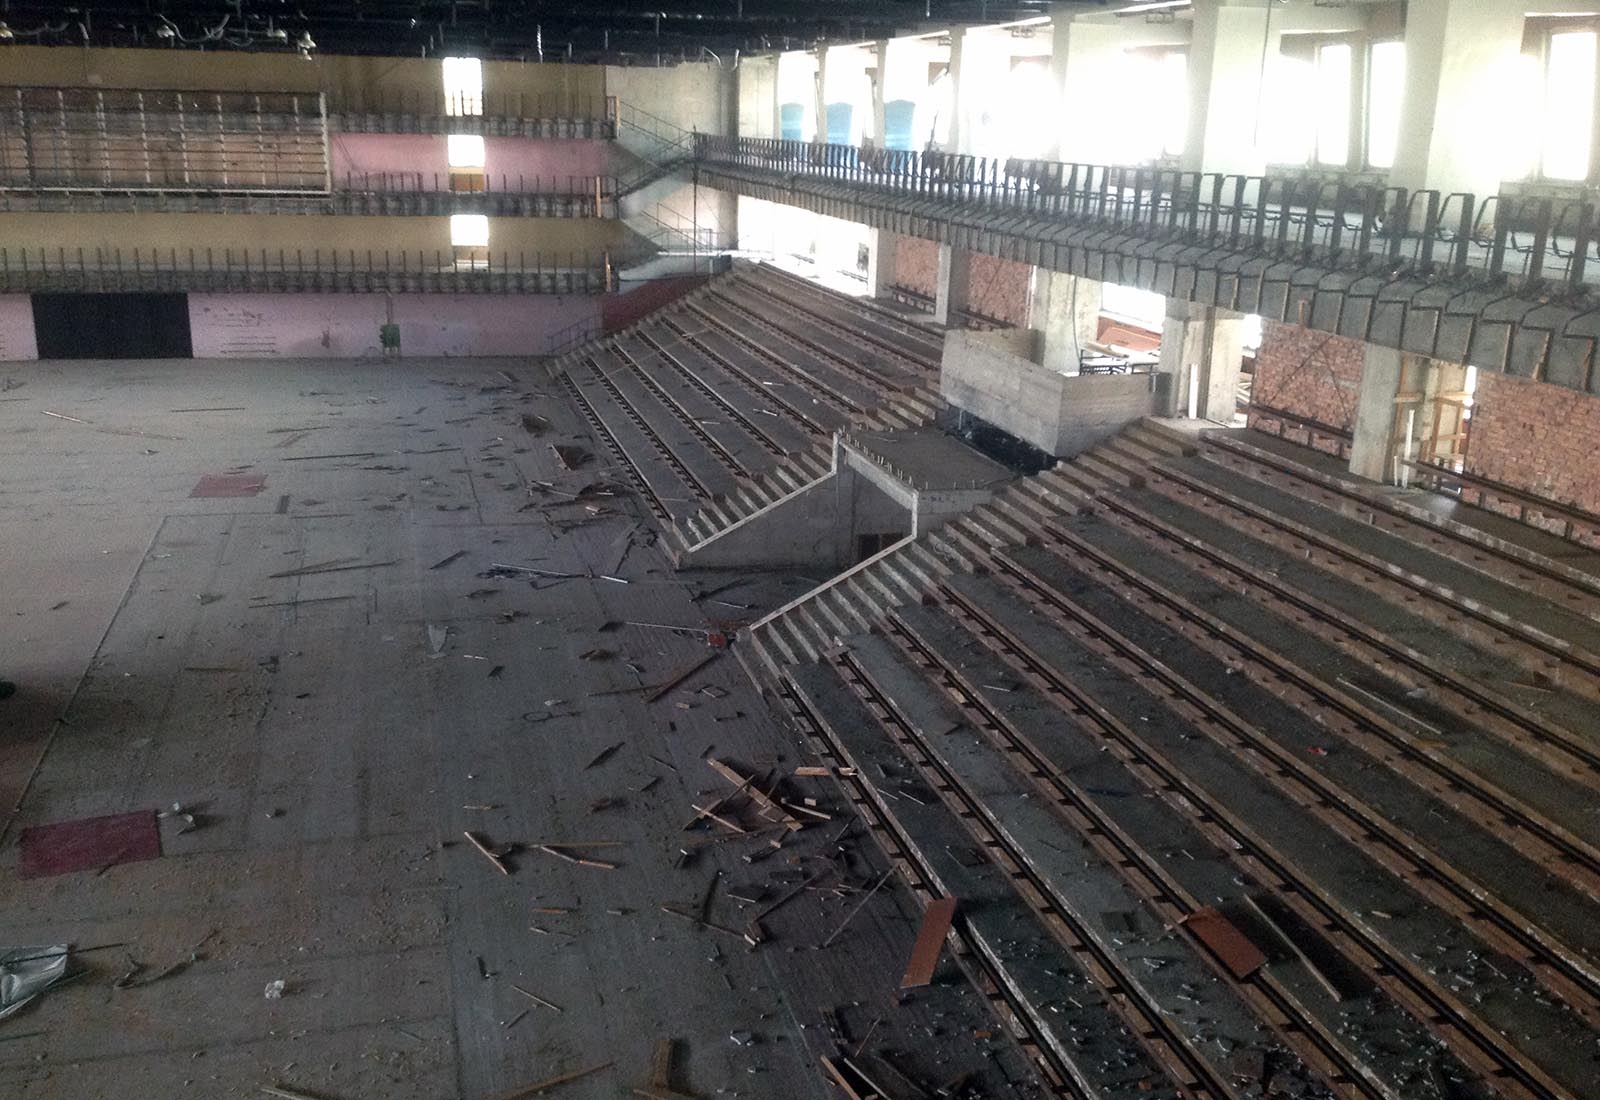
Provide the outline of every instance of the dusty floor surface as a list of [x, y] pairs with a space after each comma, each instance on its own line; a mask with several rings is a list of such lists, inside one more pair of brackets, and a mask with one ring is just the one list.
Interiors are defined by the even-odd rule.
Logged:
[[[675, 1088], [693, 1096], [829, 1097], [816, 1057], [841, 1037], [882, 1053], [930, 1087], [974, 1069], [984, 1096], [1033, 1096], [1026, 1068], [947, 957], [934, 988], [897, 992], [920, 909], [891, 882], [823, 949], [885, 865], [822, 780], [791, 788], [834, 814], [772, 852], [764, 836], [680, 850], [727, 834], [683, 829], [694, 810], [731, 790], [704, 762], [708, 753], [754, 772], [806, 762], [727, 654], [654, 703], [641, 692], [708, 654], [703, 638], [619, 621], [706, 627], [709, 619], [744, 619], [805, 589], [804, 580], [672, 574], [629, 499], [600, 499], [598, 518], [564, 495], [607, 476], [602, 457], [577, 472], [562, 471], [548, 443], [583, 443], [581, 423], [531, 362], [79, 362], [0, 366], [0, 674], [21, 688], [0, 706], [0, 946], [75, 943], [84, 973], [0, 1024], [0, 1095], [22, 1099], [255, 1097], [269, 1084], [332, 1100], [495, 1097], [574, 1070], [611, 1064], [552, 1093], [575, 1100], [619, 1096], [646, 1079], [655, 1042], [679, 1040]], [[17, 842], [29, 825], [177, 805], [197, 819], [164, 818], [162, 857], [48, 878], [20, 878]], [[191, 498], [204, 475], [265, 476], [256, 496]], [[737, 934], [755, 913], [798, 887], [754, 950]], [[465, 829], [513, 850], [505, 876], [462, 837]], [[614, 869], [571, 863], [534, 846], [559, 842]], [[495, 574], [494, 562], [580, 575]], [[663, 904], [705, 914], [715, 930], [663, 911]], [[524, 430], [524, 413], [550, 421], [544, 436]], [[697, 603], [692, 596], [732, 580], [740, 585]]]

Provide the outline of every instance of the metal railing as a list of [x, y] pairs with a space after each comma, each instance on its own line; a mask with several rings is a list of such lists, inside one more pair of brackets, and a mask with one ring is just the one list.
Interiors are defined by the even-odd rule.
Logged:
[[629, 194], [667, 175], [693, 158], [695, 133], [642, 109], [624, 103], [619, 105], [617, 117], [617, 138], [622, 147], [642, 162], [637, 168], [620, 179], [618, 195]]
[[555, 357], [598, 338], [604, 333], [602, 318], [596, 316], [585, 316], [563, 327], [550, 335], [547, 339], [543, 354], [550, 357]]
[[755, 172], [790, 183], [805, 180], [846, 185], [886, 197], [936, 201], [956, 208], [1002, 212], [1066, 224], [1090, 224], [1128, 235], [1169, 238], [1275, 258], [1318, 259], [1334, 268], [1369, 272], [1520, 281], [1529, 285], [1564, 284], [1575, 289], [1600, 279], [1593, 261], [1600, 258], [1600, 231], [1593, 203], [1506, 195], [1487, 196], [1288, 177], [1234, 175], [1139, 167], [867, 149], [852, 146], [696, 134], [694, 155], [700, 164], [737, 174]]
[[327, 103], [329, 113], [438, 117], [466, 121], [477, 118], [526, 120], [567, 119], [614, 123], [617, 115], [617, 97], [595, 94], [536, 94], [521, 92], [486, 93], [478, 95], [446, 95], [442, 90], [398, 89], [380, 89], [372, 91], [328, 92]]
[[0, 248], [0, 292], [65, 291], [320, 291], [373, 292], [394, 291], [565, 294], [598, 294], [615, 288], [611, 252], [549, 253], [475, 251], [458, 259], [451, 250], [414, 250], [174, 248]]

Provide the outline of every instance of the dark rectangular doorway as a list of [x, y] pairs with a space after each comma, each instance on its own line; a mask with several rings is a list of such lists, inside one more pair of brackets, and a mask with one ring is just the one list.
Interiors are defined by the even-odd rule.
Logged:
[[34, 293], [31, 300], [40, 359], [102, 359], [191, 358], [193, 353], [186, 293]]

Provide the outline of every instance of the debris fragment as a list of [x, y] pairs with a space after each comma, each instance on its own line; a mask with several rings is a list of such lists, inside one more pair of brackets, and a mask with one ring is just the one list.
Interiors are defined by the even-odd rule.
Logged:
[[538, 1004], [559, 1013], [564, 1011], [560, 1006], [543, 998], [520, 986], [513, 983], [511, 988]]
[[621, 865], [612, 862], [581, 856], [567, 851], [560, 847], [551, 845], [542, 844], [537, 846], [539, 850], [564, 860], [578, 865], [600, 869], [615, 870]]
[[720, 656], [720, 651], [716, 651], [707, 655], [695, 663], [675, 674], [648, 694], [644, 700], [648, 703], [654, 703], [710, 664]]
[[380, 568], [398, 564], [397, 560], [351, 564], [347, 565], [332, 565], [310, 566], [269, 574], [269, 579], [277, 579], [348, 571]]
[[585, 766], [584, 770], [588, 770], [607, 762], [626, 742], [618, 742], [604, 748]]
[[609, 1062], [582, 1069], [565, 1073], [497, 1095], [493, 1100], [517, 1100], [539, 1094], [564, 1084], [598, 1073], [611, 1067], [615, 1062]]
[[71, 950], [70, 945], [62, 944], [48, 947], [35, 946], [11, 948], [0, 952], [0, 1020], [8, 1018], [45, 991], [67, 977], [67, 968]]
[[953, 920], [957, 903], [953, 897], [935, 899], [927, 907], [901, 985], [902, 989], [925, 986], [931, 983], [938, 959]]
[[466, 830], [462, 833], [470, 843], [479, 851], [504, 875], [509, 876], [512, 872], [500, 854], [489, 848], [472, 830]]
[[287, 984], [285, 980], [281, 979], [277, 979], [267, 983], [264, 988], [263, 997], [268, 1000], [277, 1000], [282, 999], [287, 988]]

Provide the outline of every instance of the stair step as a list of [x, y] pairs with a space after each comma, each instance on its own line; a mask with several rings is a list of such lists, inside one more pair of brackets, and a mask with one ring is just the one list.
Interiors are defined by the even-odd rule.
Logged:
[[876, 608], [877, 617], [881, 618], [888, 610], [903, 601], [906, 596], [894, 578], [893, 565], [898, 555], [882, 560], [873, 568], [860, 575], [859, 581], [867, 590]]
[[978, 506], [971, 511], [966, 518], [994, 533], [1010, 545], [1026, 544], [1033, 536], [1027, 525], [1020, 525], [1008, 516], [993, 503]]
[[1142, 476], [1127, 470], [1095, 454], [1085, 453], [1075, 459], [1074, 464], [1077, 469], [1102, 482], [1120, 485], [1131, 488], [1143, 488], [1144, 480]]
[[870, 630], [873, 625], [883, 617], [888, 607], [892, 605], [887, 593], [877, 587], [877, 583], [872, 578], [873, 569], [849, 578], [844, 586], [859, 615], [865, 618], [865, 627]]
[[996, 498], [990, 505], [1008, 522], [1026, 531], [1026, 541], [1032, 541], [1043, 528], [1044, 522], [1057, 514], [1032, 494], [1017, 492], [1013, 494]]
[[1156, 450], [1123, 435], [1106, 442], [1103, 446], [1117, 455], [1140, 468], [1146, 467], [1165, 456], [1163, 452]]
[[930, 533], [927, 537], [929, 549], [956, 567], [966, 572], [976, 572], [977, 562], [985, 556], [986, 550], [977, 544], [968, 535], [964, 540], [957, 530], [948, 525]]
[[1130, 434], [1134, 434], [1152, 446], [1163, 445], [1169, 449], [1167, 453], [1180, 457], [1189, 457], [1198, 453], [1198, 442], [1196, 436], [1152, 419], [1145, 419], [1138, 422], [1129, 429]]

